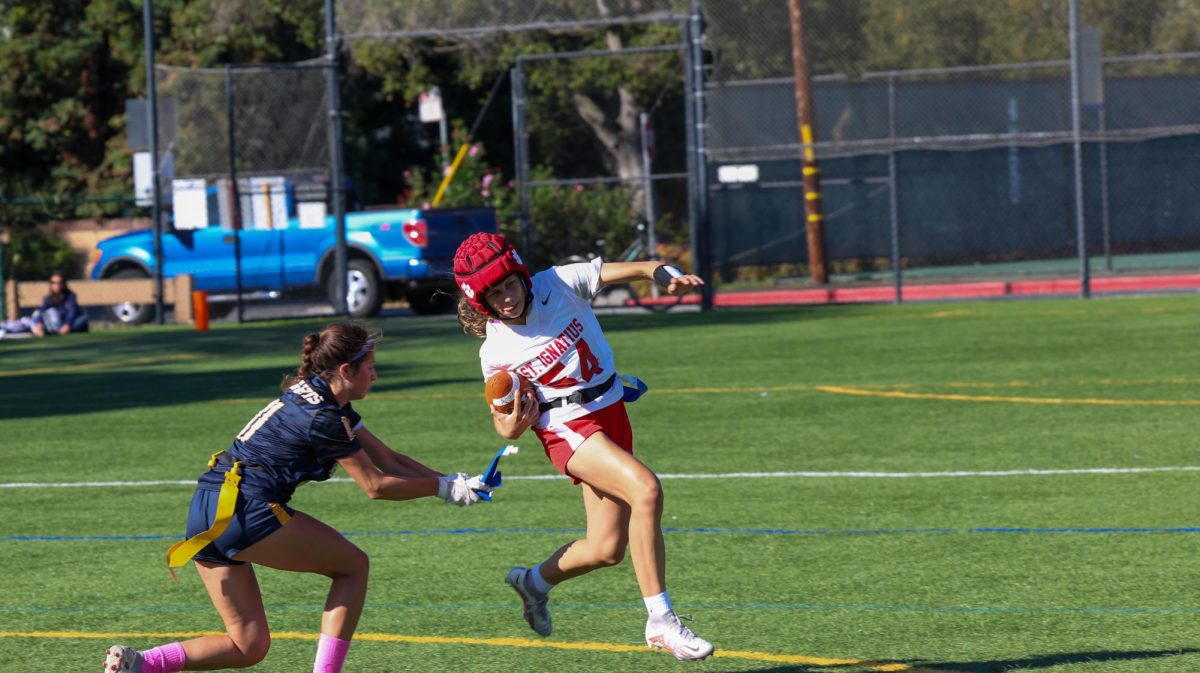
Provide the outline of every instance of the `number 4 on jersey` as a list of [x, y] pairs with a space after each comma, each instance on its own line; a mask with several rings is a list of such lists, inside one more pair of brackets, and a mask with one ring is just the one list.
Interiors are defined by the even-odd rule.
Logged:
[[[591, 351], [585, 339], [580, 339], [576, 344], [576, 350], [579, 359], [582, 383], [586, 383], [603, 372], [598, 359]], [[559, 380], [554, 381], [564, 368], [563, 362], [561, 360], [536, 380], [541, 385], [556, 388], [568, 388], [580, 385], [581, 381], [570, 377], [565, 377]]]

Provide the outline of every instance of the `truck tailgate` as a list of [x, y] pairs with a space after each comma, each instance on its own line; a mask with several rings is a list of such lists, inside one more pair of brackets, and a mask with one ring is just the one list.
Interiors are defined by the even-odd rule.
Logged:
[[479, 209], [448, 209], [425, 211], [421, 214], [427, 225], [428, 244], [424, 251], [424, 257], [432, 260], [443, 259], [447, 260], [452, 259], [458, 245], [471, 234], [482, 231], [491, 232], [497, 231], [497, 221], [494, 211]]

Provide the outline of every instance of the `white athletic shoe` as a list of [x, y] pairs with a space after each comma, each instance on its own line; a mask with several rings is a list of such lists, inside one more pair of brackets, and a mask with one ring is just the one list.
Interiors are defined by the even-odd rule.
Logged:
[[107, 650], [103, 673], [141, 673], [143, 660], [140, 652], [129, 647], [121, 645], [114, 645]]
[[518, 593], [523, 603], [523, 616], [531, 628], [541, 636], [550, 636], [552, 629], [552, 623], [550, 614], [547, 607], [548, 595], [540, 593], [533, 588], [530, 569], [519, 567], [513, 567], [506, 577], [506, 582]]
[[703, 660], [713, 653], [715, 646], [698, 636], [682, 623], [672, 611], [665, 616], [649, 617], [645, 629], [645, 638], [648, 646], [652, 649], [661, 648], [674, 655], [677, 660]]

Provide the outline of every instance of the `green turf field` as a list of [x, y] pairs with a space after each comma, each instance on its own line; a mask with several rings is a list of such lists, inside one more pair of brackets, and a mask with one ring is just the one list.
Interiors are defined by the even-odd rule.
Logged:
[[[532, 434], [521, 439], [495, 503], [460, 510], [432, 499], [407, 503], [371, 502], [350, 482], [304, 486], [291, 504], [337, 527], [372, 556], [372, 585], [347, 671], [765, 671], [861, 673], [867, 671], [1134, 673], [1200, 671], [1200, 516], [1198, 443], [1200, 296], [1092, 300], [822, 307], [601, 317], [622, 369], [647, 379], [652, 392], [630, 408], [640, 457], [664, 477], [670, 590], [676, 607], [719, 652], [705, 663], [685, 664], [640, 645], [644, 614], [630, 562], [564, 584], [551, 595], [555, 634], [541, 640], [524, 626], [517, 598], [502, 581], [510, 565], [534, 563], [576, 534], [584, 519], [577, 490], [554, 473]], [[192, 478], [278, 390], [279, 379], [296, 365], [301, 337], [321, 323], [294, 321], [196, 331], [154, 327], [0, 343], [0, 441], [4, 465], [0, 498], [0, 663], [0, 671], [93, 671], [114, 640], [140, 647], [222, 627], [193, 569], [186, 568], [175, 586], [164, 568], [164, 551], [182, 532]], [[475, 340], [460, 334], [452, 319], [381, 320], [380, 377], [371, 396], [355, 405], [375, 435], [439, 469], [481, 471], [499, 446], [482, 399]], [[268, 659], [253, 670], [287, 673], [310, 671], [326, 579], [259, 570], [275, 637]]]

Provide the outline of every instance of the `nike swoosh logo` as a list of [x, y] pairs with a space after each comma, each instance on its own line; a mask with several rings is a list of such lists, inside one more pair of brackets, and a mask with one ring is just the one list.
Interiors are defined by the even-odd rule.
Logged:
[[547, 303], [552, 293], [548, 293], [544, 299], [541, 302], [542, 306], [547, 305]]

